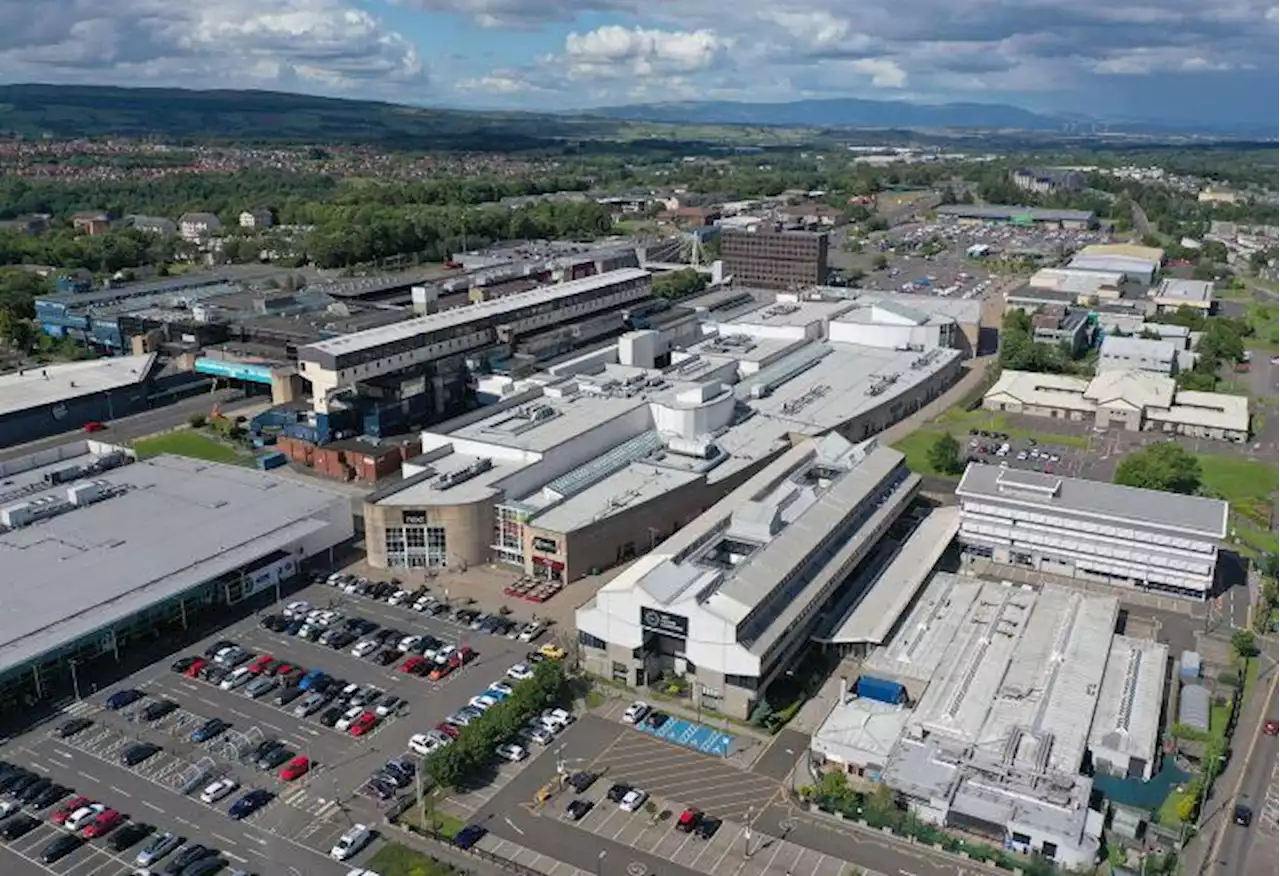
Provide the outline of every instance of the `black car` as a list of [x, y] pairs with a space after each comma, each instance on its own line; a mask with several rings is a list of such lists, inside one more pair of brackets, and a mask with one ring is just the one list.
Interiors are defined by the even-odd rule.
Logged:
[[143, 698], [144, 695], [142, 691], [135, 689], [125, 689], [112, 694], [106, 701], [105, 705], [107, 709], [115, 711], [123, 708]]
[[389, 648], [379, 652], [373, 659], [378, 665], [387, 666], [396, 662], [402, 656], [395, 648]]
[[694, 835], [699, 838], [704, 840], [708, 840], [712, 838], [721, 826], [722, 820], [715, 817], [703, 815], [694, 830]]
[[259, 758], [256, 765], [259, 769], [266, 770], [274, 769], [280, 766], [295, 756], [289, 749], [281, 745], [272, 749]]
[[203, 743], [213, 739], [222, 734], [232, 726], [229, 722], [219, 718], [212, 718], [207, 721], [199, 728], [193, 732], [190, 738], [192, 742]]
[[128, 747], [121, 755], [121, 763], [131, 767], [142, 763], [162, 750], [161, 746], [151, 743], [140, 743]]
[[582, 799], [575, 799], [569, 803], [566, 812], [569, 818], [574, 821], [579, 821], [589, 813], [595, 804], [591, 801]]
[[282, 632], [289, 626], [289, 621], [281, 615], [270, 615], [262, 619], [261, 626], [266, 629], [273, 632]]
[[245, 757], [246, 762], [254, 762], [265, 754], [270, 750], [281, 745], [281, 741], [274, 738], [267, 738]]
[[155, 829], [150, 825], [139, 822], [130, 822], [121, 827], [112, 835], [107, 844], [113, 851], [120, 852], [136, 844], [149, 835]]
[[1233, 814], [1233, 820], [1236, 825], [1247, 827], [1251, 824], [1253, 816], [1251, 808], [1242, 804], [1238, 804], [1234, 807]]
[[666, 724], [670, 716], [663, 712], [659, 711], [652, 711], [644, 720], [645, 725], [650, 728], [655, 730], [659, 729]]
[[18, 776], [12, 783], [7, 783], [6, 791], [19, 798], [31, 786], [41, 781], [41, 777], [33, 772]]
[[303, 690], [295, 685], [283, 689], [278, 693], [274, 699], [274, 703], [278, 706], [285, 706], [292, 702], [303, 694]]
[[333, 649], [340, 650], [349, 646], [359, 638], [353, 633], [343, 631], [334, 636], [329, 640], [328, 645]]
[[389, 800], [395, 797], [398, 789], [392, 784], [379, 776], [375, 776], [368, 781], [362, 788], [360, 793], [373, 798], [384, 801]]
[[198, 658], [194, 656], [185, 656], [173, 662], [170, 667], [173, 672], [181, 673], [185, 672], [195, 663]]
[[41, 824], [40, 820], [30, 815], [20, 814], [8, 820], [0, 830], [0, 838], [10, 842], [27, 834]]
[[28, 786], [19, 793], [15, 795], [20, 802], [29, 804], [33, 802], [46, 792], [53, 786], [53, 782], [46, 778], [42, 778]]
[[7, 773], [0, 781], [0, 791], [13, 793], [17, 793], [31, 783], [28, 779], [33, 781], [39, 778], [34, 772], [21, 767], [17, 767]]
[[172, 859], [164, 871], [172, 876], [176, 876], [189, 866], [199, 860], [216, 855], [218, 851], [196, 843], [185, 848]]
[[577, 793], [581, 794], [591, 787], [598, 778], [600, 774], [586, 771], [580, 771], [573, 774], [568, 780], [570, 785]]
[[292, 620], [284, 629], [283, 632], [290, 636], [296, 636], [305, 625], [305, 620], [300, 618]]
[[404, 637], [399, 632], [390, 628], [383, 628], [374, 635], [374, 640], [380, 644], [386, 644], [390, 641], [397, 641]]
[[305, 633], [299, 633], [300, 637], [308, 641], [314, 642], [317, 641], [324, 632], [323, 628], [318, 626], [310, 627], [310, 626], [306, 628]]
[[479, 842], [488, 832], [484, 826], [473, 824], [464, 827], [458, 831], [453, 840], [455, 845], [464, 850], [469, 850]]
[[212, 684], [219, 684], [230, 674], [231, 670], [227, 666], [211, 665], [202, 671], [203, 678]]
[[44, 848], [40, 855], [41, 862], [47, 864], [52, 863], [61, 859], [74, 851], [84, 844], [86, 840], [75, 834], [64, 834], [57, 837]]
[[31, 802], [31, 807], [37, 810], [44, 809], [65, 798], [72, 791], [69, 787], [58, 784], [55, 784], [50, 787], [37, 798]]
[[199, 860], [188, 866], [181, 872], [180, 876], [210, 876], [218, 871], [227, 865], [226, 859], [215, 857], [207, 857]]
[[171, 699], [163, 699], [148, 704], [142, 711], [141, 716], [144, 721], [155, 721], [168, 715], [175, 711], [179, 708], [179, 704], [175, 701]]
[[624, 797], [633, 790], [632, 786], [624, 783], [615, 783], [609, 790], [607, 794], [608, 800], [615, 803], [621, 803]]
[[204, 652], [204, 656], [208, 659], [212, 659], [216, 656], [218, 652], [226, 648], [234, 646], [236, 643], [230, 640], [219, 640], [208, 647]]
[[344, 713], [343, 707], [333, 707], [324, 712], [320, 717], [319, 721], [323, 726], [333, 728]]
[[469, 625], [480, 616], [480, 611], [473, 609], [462, 609], [455, 613], [455, 618], [459, 623]]
[[266, 805], [274, 799], [274, 795], [266, 790], [256, 789], [245, 794], [233, 803], [228, 812], [229, 817], [233, 820], [242, 820]]

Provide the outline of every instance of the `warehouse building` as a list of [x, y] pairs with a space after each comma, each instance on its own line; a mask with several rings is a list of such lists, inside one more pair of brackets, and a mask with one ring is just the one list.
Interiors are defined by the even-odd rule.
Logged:
[[1227, 530], [1228, 504], [1219, 500], [1154, 491], [975, 463], [968, 466], [956, 492], [961, 506], [960, 543], [968, 554], [992, 558], [996, 562], [1128, 588], [1151, 590], [1205, 601], [1215, 586], [1219, 548]]
[[377, 567], [462, 565], [498, 561], [520, 568], [530, 577], [568, 582], [651, 550], [801, 438], [835, 432], [854, 442], [865, 440], [934, 399], [958, 376], [962, 354], [949, 348], [920, 352], [823, 341], [830, 317], [853, 305], [806, 302], [784, 313], [749, 312], [719, 328], [722, 332], [683, 350], [669, 348], [659, 331], [630, 332], [618, 344], [568, 360], [506, 387], [501, 401], [422, 434], [422, 456], [405, 463], [405, 479], [367, 498], [365, 520], [370, 562]]
[[1162, 265], [1165, 252], [1158, 248], [1126, 244], [1094, 244], [1082, 248], [1068, 263], [1068, 267], [1075, 269], [1120, 273], [1128, 280], [1148, 285], [1153, 282], [1155, 275]]
[[137, 463], [122, 449], [95, 442], [83, 442], [0, 464], [6, 487], [0, 498], [0, 564], [5, 611], [0, 619], [0, 702], [23, 702], [71, 692], [79, 683], [76, 671], [101, 660], [118, 660], [136, 645], [165, 632], [186, 629], [195, 618], [238, 603], [295, 575], [304, 562], [352, 539], [352, 516], [348, 497], [265, 472], [165, 455]]
[[861, 672], [888, 683], [899, 682], [908, 694], [904, 705], [873, 693], [850, 696], [844, 685], [830, 716], [813, 735], [809, 765], [818, 774], [835, 770], [871, 782], [883, 782], [918, 819], [988, 837], [995, 845], [1041, 855], [1071, 870], [1093, 864], [1099, 851], [1104, 814], [1092, 808], [1092, 780], [1080, 771], [1091, 762], [1097, 770], [1147, 779], [1159, 765], [1158, 729], [1168, 651], [1158, 643], [1113, 634], [1119, 611], [1118, 599], [1049, 586], [1040, 589], [939, 572], [934, 575], [909, 612], [896, 622], [895, 636], [863, 662]]
[[1096, 215], [1091, 211], [1046, 209], [1007, 205], [990, 205], [955, 204], [937, 206], [936, 213], [938, 217], [968, 224], [993, 223], [1020, 225], [1032, 225], [1068, 229], [1083, 229], [1093, 227], [1096, 223]]
[[1110, 371], [1140, 371], [1168, 377], [1174, 375], [1179, 369], [1179, 350], [1172, 341], [1109, 335], [1103, 338], [1096, 369], [1099, 374]]
[[1212, 281], [1188, 279], [1166, 278], [1151, 290], [1151, 297], [1159, 312], [1173, 312], [1184, 306], [1207, 314], [1212, 313], [1216, 303], [1213, 295], [1214, 285]]
[[887, 529], [905, 512], [919, 489], [919, 477], [909, 472], [901, 453], [868, 442], [856, 445], [836, 435], [801, 442], [598, 591], [575, 615], [583, 662], [588, 670], [632, 687], [643, 687], [669, 675], [688, 678], [701, 704], [741, 720], [749, 717], [771, 683], [803, 654], [825, 608], [834, 602], [861, 562], [872, 553]]
[[1099, 375], [1091, 379], [1034, 372], [1004, 371], [984, 397], [982, 406], [987, 410], [1075, 421], [1093, 420], [1101, 428], [1115, 427], [1129, 431], [1147, 430], [1240, 443], [1248, 440], [1250, 425], [1248, 398], [1228, 394], [1179, 390], [1172, 378], [1148, 372], [1129, 370], [1100, 370]]
[[152, 380], [158, 368], [155, 355], [140, 355], [39, 366], [0, 375], [0, 447], [25, 443], [80, 428], [88, 423], [107, 421], [148, 410], [156, 389]]

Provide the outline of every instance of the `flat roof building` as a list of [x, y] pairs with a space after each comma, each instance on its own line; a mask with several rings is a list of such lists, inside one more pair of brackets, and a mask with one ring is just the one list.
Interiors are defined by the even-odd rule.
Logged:
[[1214, 287], [1213, 282], [1190, 279], [1165, 278], [1151, 292], [1151, 297], [1160, 312], [1176, 311], [1179, 307], [1188, 307], [1207, 313], [1213, 312], [1215, 302], [1213, 295]]
[[0, 596], [7, 608], [0, 622], [0, 700], [39, 698], [68, 685], [68, 661], [86, 666], [105, 657], [119, 659], [136, 641], [150, 641], [156, 629], [183, 628], [211, 606], [236, 604], [296, 574], [305, 560], [352, 539], [351, 503], [346, 496], [266, 472], [166, 455], [136, 463], [124, 450], [95, 442], [83, 443], [0, 464], [7, 485], [0, 499], [0, 567], [5, 570]]
[[822, 284], [826, 282], [828, 270], [827, 258], [828, 240], [825, 233], [798, 231], [770, 231], [762, 228], [754, 231], [725, 230], [721, 235], [721, 256], [724, 274], [745, 285], [778, 290]]
[[954, 204], [937, 206], [934, 211], [940, 217], [973, 222], [1004, 222], [1016, 224], [1032, 224], [1056, 226], [1066, 228], [1086, 228], [1097, 222], [1094, 211], [1045, 209], [1010, 205], [976, 205]]
[[1104, 337], [1100, 348], [1097, 369], [1098, 373], [1113, 371], [1142, 371], [1164, 376], [1172, 376], [1179, 369], [1178, 347], [1172, 341], [1144, 338], [1109, 335]]
[[1163, 263], [1164, 253], [1162, 249], [1126, 244], [1095, 244], [1083, 248], [1069, 261], [1068, 268], [1110, 272], [1123, 274], [1127, 280], [1150, 284]]
[[1168, 648], [1162, 643], [1116, 634], [1112, 639], [1089, 739], [1089, 745], [1095, 769], [1124, 778], [1151, 779], [1158, 764], [1161, 709], [1168, 672]]
[[665, 673], [689, 677], [704, 705], [736, 718], [748, 718], [768, 687], [803, 651], [825, 607], [840, 598], [842, 587], [915, 497], [920, 478], [907, 470], [902, 454], [871, 442], [855, 445], [837, 435], [805, 441], [791, 449], [602, 588], [575, 613], [584, 665], [591, 671], [637, 688], [654, 682]]
[[1086, 580], [1206, 600], [1215, 585], [1219, 547], [1227, 531], [1228, 504], [1218, 500], [1149, 490], [975, 463], [968, 466], [956, 492], [961, 504], [960, 545], [970, 554], [992, 558], [998, 563], [1015, 565]]

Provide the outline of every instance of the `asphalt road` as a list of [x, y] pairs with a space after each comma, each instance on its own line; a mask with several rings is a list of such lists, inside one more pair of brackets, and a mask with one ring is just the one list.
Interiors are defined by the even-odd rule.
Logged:
[[[843, 876], [851, 863], [885, 874], [909, 873], [915, 876], [964, 876], [966, 871], [938, 853], [887, 839], [880, 833], [821, 819], [799, 810], [787, 802], [783, 783], [769, 775], [738, 769], [719, 759], [655, 740], [631, 728], [587, 714], [561, 736], [559, 753], [572, 768], [603, 772], [601, 778], [581, 797], [595, 803], [590, 813], [576, 824], [562, 814], [574, 794], [562, 791], [541, 807], [533, 802], [537, 790], [555, 776], [555, 754], [545, 751], [478, 809], [473, 818], [491, 831], [481, 847], [506, 855], [520, 846], [592, 874], [599, 863], [601, 876], [663, 874], [722, 873], [749, 876]], [[646, 813], [625, 814], [605, 797], [610, 786], [619, 780], [643, 788], [668, 816], [655, 824]], [[693, 805], [725, 821], [712, 839], [705, 842], [674, 830], [672, 825], [684, 807]], [[784, 749], [766, 764], [769, 773], [777, 773]]]
[[[1243, 779], [1239, 792], [1233, 797], [1224, 797], [1216, 803], [1225, 810], [1225, 817], [1229, 820], [1236, 804], [1248, 805], [1254, 812], [1253, 824], [1247, 828], [1227, 822], [1224, 836], [1215, 858], [1206, 870], [1216, 876], [1253, 875], [1256, 871], [1247, 868], [1254, 846], [1269, 844], [1272, 851], [1270, 858], [1274, 873], [1276, 840], [1274, 831], [1268, 833], [1267, 826], [1262, 821], [1269, 786], [1274, 782], [1277, 765], [1277, 745], [1274, 737], [1263, 737], [1258, 739], [1244, 768]], [[1272, 685], [1265, 709], [1266, 717], [1274, 717], [1277, 712], [1276, 686]], [[1256, 733], [1260, 730], [1255, 726], [1245, 726], [1243, 722], [1237, 733]], [[1237, 750], [1248, 750], [1249, 740], [1237, 740]]]
[[219, 390], [212, 393], [203, 393], [129, 417], [110, 421], [107, 430], [90, 436], [79, 429], [20, 445], [16, 445], [0, 450], [0, 461], [21, 457], [90, 437], [109, 442], [120, 442], [143, 437], [183, 425], [195, 414], [208, 414], [214, 404], [220, 404], [224, 412], [230, 413], [240, 408], [261, 403], [262, 399], [244, 399], [240, 390]]
[[[476, 633], [396, 607], [342, 594], [325, 585], [314, 585], [289, 596], [321, 607], [332, 601], [348, 616], [361, 616], [407, 632], [429, 631], [447, 641], [470, 643], [481, 654], [474, 663], [437, 683], [302, 640], [262, 630], [257, 616], [247, 616], [187, 646], [165, 650], [154, 663], [98, 690], [86, 680], [82, 700], [68, 700], [55, 719], [14, 734], [0, 746], [0, 758], [24, 764], [161, 830], [171, 830], [222, 850], [231, 864], [252, 872], [342, 876], [374, 854], [376, 842], [354, 859], [340, 864], [328, 859], [327, 850], [352, 823], [381, 824], [385, 807], [354, 793], [374, 770], [406, 750], [409, 737], [432, 726], [498, 678], [531, 647], [526, 644]], [[171, 672], [168, 664], [179, 655], [202, 653], [209, 644], [224, 637], [241, 643], [252, 650], [362, 684], [372, 684], [410, 700], [408, 708], [360, 738], [322, 726], [316, 716], [301, 719], [271, 703], [272, 693], [258, 700]], [[40, 851], [60, 829], [46, 823], [27, 839], [0, 846], [0, 874], [56, 873], [60, 876], [117, 876], [133, 858], [109, 855], [98, 841], [50, 867], [37, 863]], [[290, 783], [240, 762], [231, 742], [243, 748], [269, 737], [280, 739], [293, 751], [307, 755], [317, 766], [304, 778]], [[134, 707], [114, 713], [102, 707], [111, 692], [136, 687], [151, 698], [172, 698], [181, 709], [153, 724], [127, 719]], [[238, 792], [211, 806], [176, 790], [197, 763], [238, 780]], [[263, 788], [278, 796], [244, 821], [234, 822], [225, 815], [232, 801], [251, 788]], [[233, 729], [209, 744], [191, 743], [190, 732], [210, 716], [232, 721]], [[120, 751], [137, 740], [161, 744], [163, 751], [131, 769], [120, 764]], [[92, 718], [94, 727], [66, 740], [52, 738], [51, 729], [71, 715]]]

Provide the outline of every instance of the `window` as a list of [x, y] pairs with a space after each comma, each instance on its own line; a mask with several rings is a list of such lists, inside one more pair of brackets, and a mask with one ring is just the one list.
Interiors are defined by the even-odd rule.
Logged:
[[758, 677], [753, 676], [737, 675], [730, 674], [725, 676], [726, 684], [742, 689], [752, 691], [756, 690], [759, 681]]
[[523, 567], [525, 559], [523, 538], [524, 532], [525, 513], [516, 508], [504, 506], [496, 506], [494, 548], [500, 561]]
[[444, 567], [448, 565], [447, 530], [441, 527], [406, 526], [387, 528], [385, 541], [388, 567], [397, 568], [411, 568]]
[[630, 680], [630, 672], [627, 665], [619, 662], [612, 662], [612, 676], [613, 680], [628, 684]]
[[579, 642], [585, 647], [590, 647], [600, 650], [604, 650], [607, 646], [606, 642], [584, 631], [579, 630]]

